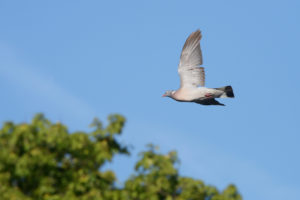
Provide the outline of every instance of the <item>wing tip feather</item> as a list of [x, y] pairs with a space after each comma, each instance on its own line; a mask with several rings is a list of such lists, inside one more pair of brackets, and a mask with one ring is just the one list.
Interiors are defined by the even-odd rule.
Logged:
[[200, 41], [202, 37], [202, 35], [200, 29], [197, 29], [197, 30], [191, 33], [186, 40], [184, 45], [182, 51], [186, 49], [187, 47], [188, 46], [192, 44], [197, 45], [198, 45], [198, 44]]

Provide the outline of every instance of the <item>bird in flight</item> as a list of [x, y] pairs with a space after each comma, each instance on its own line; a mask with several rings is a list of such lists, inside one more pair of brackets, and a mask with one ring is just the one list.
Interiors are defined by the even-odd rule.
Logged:
[[200, 30], [198, 30], [190, 34], [186, 41], [184, 45], [181, 53], [180, 60], [178, 68], [178, 72], [180, 77], [180, 88], [177, 90], [169, 90], [164, 93], [162, 97], [169, 97], [177, 101], [182, 102], [193, 102], [198, 104], [207, 105], [218, 105], [225, 106], [214, 98], [234, 98], [234, 94], [231, 86], [227, 86], [218, 88], [209, 88], [205, 87], [205, 75], [204, 68], [200, 67], [203, 63], [202, 59], [202, 55], [200, 47], [200, 41], [202, 36]]

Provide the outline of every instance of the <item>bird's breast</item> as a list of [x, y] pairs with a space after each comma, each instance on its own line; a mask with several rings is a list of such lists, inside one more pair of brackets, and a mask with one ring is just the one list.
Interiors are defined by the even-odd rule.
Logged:
[[180, 101], [192, 101], [199, 98], [204, 97], [205, 93], [206, 92], [198, 88], [182, 88], [175, 92], [175, 94], [173, 96], [175, 100]]

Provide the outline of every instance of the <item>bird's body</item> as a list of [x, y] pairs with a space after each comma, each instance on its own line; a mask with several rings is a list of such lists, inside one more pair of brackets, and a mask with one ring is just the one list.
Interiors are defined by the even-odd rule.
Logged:
[[218, 98], [225, 92], [216, 89], [203, 87], [199, 87], [197, 88], [189, 89], [181, 88], [175, 92], [173, 96], [175, 99], [176, 100], [180, 101], [184, 101], [188, 102], [198, 100], [202, 100], [208, 97], [209, 96], [213, 98]]
[[202, 36], [200, 30], [197, 30], [190, 35], [186, 41], [182, 50], [180, 58], [180, 62], [178, 68], [178, 72], [180, 76], [181, 84], [180, 88], [175, 91], [168, 91], [163, 95], [171, 98], [177, 101], [184, 102], [193, 102], [204, 105], [224, 105], [215, 100], [215, 98], [226, 98], [228, 97], [233, 98], [234, 96], [233, 91], [231, 86], [227, 86], [220, 88], [210, 88], [204, 87], [205, 83], [205, 75], [204, 68], [199, 66], [202, 65], [202, 55], [200, 47], [200, 40]]

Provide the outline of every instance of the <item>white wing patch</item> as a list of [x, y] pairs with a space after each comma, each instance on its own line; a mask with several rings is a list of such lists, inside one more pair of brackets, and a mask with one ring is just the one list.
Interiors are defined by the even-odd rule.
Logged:
[[180, 75], [181, 81], [181, 87], [190, 87], [205, 86], [205, 72], [203, 67], [196, 67], [192, 68], [180, 68], [178, 71]]

